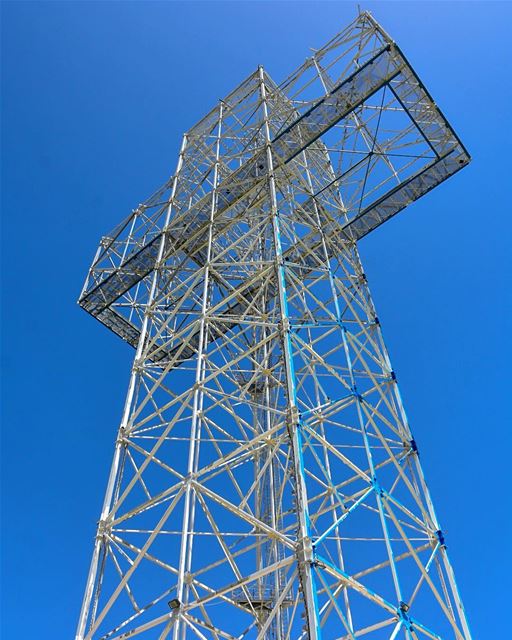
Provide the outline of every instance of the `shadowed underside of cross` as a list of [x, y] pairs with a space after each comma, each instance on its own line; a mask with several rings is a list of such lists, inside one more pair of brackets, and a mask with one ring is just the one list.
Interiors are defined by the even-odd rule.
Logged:
[[471, 638], [440, 528], [437, 522], [357, 250], [356, 242], [468, 163], [469, 155], [400, 50], [366, 11], [278, 85], [261, 66], [184, 135], [176, 172], [168, 182], [101, 241], [78, 304], [137, 349], [109, 479], [77, 634], [78, 639], [127, 637], [276, 640], [380, 638]]

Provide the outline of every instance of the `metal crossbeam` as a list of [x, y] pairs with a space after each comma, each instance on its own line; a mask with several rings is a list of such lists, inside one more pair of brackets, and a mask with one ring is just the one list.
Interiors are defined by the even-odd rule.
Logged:
[[[275, 164], [287, 164], [384, 86], [389, 86], [408, 115], [436, 154], [432, 162], [376, 200], [340, 226], [349, 238], [358, 240], [439, 184], [468, 163], [470, 157], [396, 45], [388, 43], [385, 47], [325, 96], [321, 98], [305, 113], [299, 116], [272, 140], [272, 153]], [[164, 241], [164, 257], [180, 250], [187, 242], [187, 234], [200, 230], [196, 240], [197, 246], [204, 246], [208, 225], [208, 209], [211, 196], [207, 195], [181, 215], [189, 221], [178, 238], [173, 233], [173, 223], [152, 238], [91, 289], [85, 290], [79, 301], [80, 305], [126, 339], [133, 344], [137, 340], [134, 327], [129, 329], [112, 314], [102, 314], [111, 304], [154, 270], [160, 243]], [[225, 213], [236, 203], [258, 188], [267, 171], [265, 155], [261, 150], [219, 184], [216, 215], [220, 229], [232, 223]], [[204, 254], [192, 248], [191, 252], [198, 266], [204, 266]]]

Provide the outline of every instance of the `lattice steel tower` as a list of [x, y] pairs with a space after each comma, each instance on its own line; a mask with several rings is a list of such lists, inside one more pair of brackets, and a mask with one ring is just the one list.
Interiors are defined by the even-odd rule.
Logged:
[[433, 509], [357, 249], [357, 241], [468, 163], [470, 157], [395, 43], [368, 13], [363, 13], [278, 86], [261, 66], [184, 136], [175, 175], [100, 242], [79, 305], [137, 349], [99, 525], [76, 638], [144, 638], [181, 640], [310, 640], [422, 638], [469, 640], [470, 634], [446, 550], [444, 536]]

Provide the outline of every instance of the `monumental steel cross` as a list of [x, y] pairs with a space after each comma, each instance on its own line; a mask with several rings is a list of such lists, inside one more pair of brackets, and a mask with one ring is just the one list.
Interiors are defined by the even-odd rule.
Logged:
[[433, 508], [356, 245], [360, 239], [470, 162], [468, 153], [398, 47], [366, 11], [278, 85], [261, 66], [184, 135], [175, 175], [101, 241], [78, 303], [137, 350], [99, 524], [76, 638], [145, 638], [183, 640], [269, 640], [442, 639], [470, 640], [470, 633], [446, 549], [445, 538]]

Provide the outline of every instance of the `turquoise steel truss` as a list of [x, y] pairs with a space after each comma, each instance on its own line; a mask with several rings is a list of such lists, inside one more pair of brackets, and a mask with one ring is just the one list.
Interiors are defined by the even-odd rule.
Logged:
[[354, 22], [311, 56], [280, 85], [261, 66], [184, 135], [175, 175], [101, 241], [79, 301], [81, 306], [136, 349], [131, 377], [98, 528], [76, 639], [270, 640], [441, 639], [470, 640], [470, 633], [448, 556], [443, 531], [434, 511], [357, 248], [360, 239], [467, 164], [469, 155], [398, 47], [368, 13], [361, 13]]

